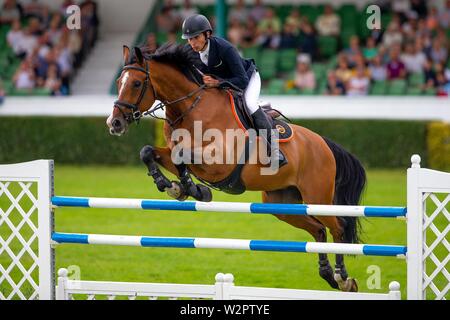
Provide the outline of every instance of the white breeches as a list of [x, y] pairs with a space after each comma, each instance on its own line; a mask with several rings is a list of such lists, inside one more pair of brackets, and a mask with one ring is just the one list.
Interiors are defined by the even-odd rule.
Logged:
[[252, 75], [250, 79], [249, 83], [245, 91], [245, 99], [247, 107], [250, 113], [251, 114], [252, 114], [258, 110], [259, 106], [259, 99], [261, 87], [261, 79], [259, 74], [256, 70]]

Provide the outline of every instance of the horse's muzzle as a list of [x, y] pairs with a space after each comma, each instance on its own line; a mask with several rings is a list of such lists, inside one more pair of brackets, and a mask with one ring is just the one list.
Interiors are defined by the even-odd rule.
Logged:
[[108, 127], [109, 127], [109, 131], [111, 135], [115, 135], [119, 136], [125, 133], [127, 129], [127, 123], [124, 118], [116, 117], [115, 118], [109, 117], [106, 122]]

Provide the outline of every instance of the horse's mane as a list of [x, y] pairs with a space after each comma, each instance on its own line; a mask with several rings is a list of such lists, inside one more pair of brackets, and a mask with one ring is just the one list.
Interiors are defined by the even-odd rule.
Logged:
[[[146, 60], [153, 60], [170, 64], [182, 72], [189, 80], [198, 84], [202, 84], [203, 82], [202, 78], [198, 71], [195, 68], [201, 61], [199, 57], [189, 46], [180, 44], [170, 43], [165, 43], [155, 51], [151, 51], [149, 47], [144, 45], [138, 47]], [[137, 61], [135, 50], [133, 48], [133, 51], [125, 65], [136, 63]]]

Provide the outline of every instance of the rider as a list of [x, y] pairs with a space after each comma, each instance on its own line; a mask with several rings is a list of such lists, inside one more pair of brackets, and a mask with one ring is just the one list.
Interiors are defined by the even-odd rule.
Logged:
[[[182, 26], [182, 38], [187, 40], [193, 51], [198, 52], [202, 63], [201, 69], [208, 75], [203, 75], [203, 82], [209, 87], [220, 87], [221, 81], [209, 75], [213, 75], [234, 85], [245, 92], [245, 99], [248, 110], [252, 116], [256, 129], [265, 129], [266, 134], [265, 139], [267, 143], [268, 155], [271, 155], [271, 137], [272, 127], [265, 113], [259, 106], [258, 102], [261, 86], [261, 81], [260, 76], [253, 59], [243, 59], [233, 45], [226, 40], [218, 37], [212, 36], [212, 28], [210, 23], [204, 15], [196, 14], [185, 19]], [[273, 151], [272, 158], [278, 161], [280, 167], [287, 163], [287, 159], [279, 149], [275, 148]]]

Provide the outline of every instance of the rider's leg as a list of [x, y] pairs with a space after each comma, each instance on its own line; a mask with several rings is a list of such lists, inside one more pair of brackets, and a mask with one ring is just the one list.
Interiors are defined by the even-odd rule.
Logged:
[[279, 149], [277, 143], [273, 151], [273, 156], [272, 153], [272, 147], [271, 143], [272, 139], [272, 126], [264, 111], [259, 107], [258, 102], [260, 93], [261, 85], [261, 80], [258, 72], [256, 70], [250, 79], [249, 84], [245, 92], [245, 98], [247, 107], [254, 121], [255, 126], [257, 130], [265, 130], [265, 134], [259, 135], [265, 140], [267, 147], [267, 155], [272, 157], [278, 161], [280, 167], [287, 163], [287, 161], [285, 157]]

